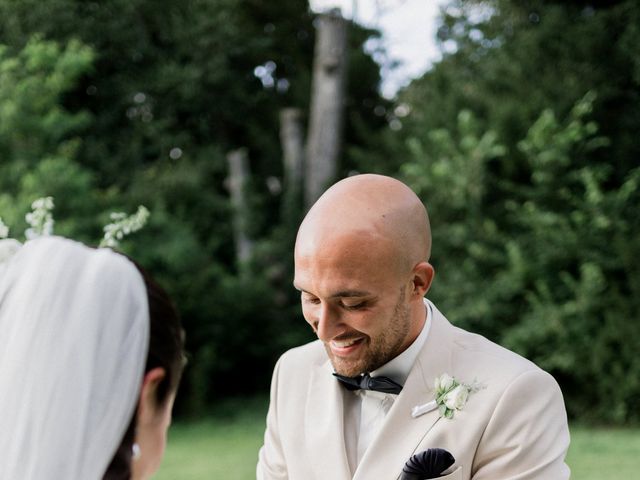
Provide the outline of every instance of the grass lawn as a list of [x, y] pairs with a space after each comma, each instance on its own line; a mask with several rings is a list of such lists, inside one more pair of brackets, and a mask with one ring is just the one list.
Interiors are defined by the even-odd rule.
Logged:
[[[262, 443], [266, 401], [261, 398], [225, 405], [211, 417], [197, 422], [178, 422], [171, 427], [167, 451], [162, 465], [154, 480], [207, 480], [211, 479], [242, 480], [255, 479], [255, 468], [258, 450]], [[572, 470], [572, 479], [578, 480], [625, 479], [639, 478], [640, 464], [640, 429], [611, 429], [571, 426], [572, 441], [567, 461]]]
[[567, 462], [572, 471], [572, 479], [579, 480], [598, 480], [607, 478], [612, 480], [640, 478], [640, 428], [631, 429], [611, 428], [596, 428], [577, 426], [571, 426], [571, 444], [567, 458]]
[[211, 480], [215, 479], [234, 480], [244, 480], [255, 479], [255, 471], [258, 451], [263, 441], [267, 403], [266, 398], [257, 398], [222, 405], [212, 416], [200, 421], [176, 422], [170, 429], [167, 449], [160, 469], [152, 480]]

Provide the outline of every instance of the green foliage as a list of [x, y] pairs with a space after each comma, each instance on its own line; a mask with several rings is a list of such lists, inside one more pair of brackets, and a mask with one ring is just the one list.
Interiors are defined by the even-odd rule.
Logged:
[[600, 3], [545, 1], [516, 2], [511, 0], [453, 1], [444, 6], [438, 35], [444, 59], [400, 94], [397, 105], [402, 129], [384, 139], [383, 152], [407, 159], [399, 172], [417, 189], [432, 213], [433, 261], [438, 274], [431, 294], [454, 321], [522, 353], [553, 373], [561, 383], [570, 415], [594, 421], [622, 423], [640, 421], [637, 349], [640, 345], [637, 315], [640, 274], [635, 260], [640, 229], [638, 184], [640, 148], [634, 134], [640, 127], [640, 79], [638, 75], [640, 32], [640, 5], [630, 0]]
[[[32, 166], [46, 156], [52, 157], [73, 158], [79, 144], [71, 136], [87, 124], [90, 118], [86, 111], [71, 113], [60, 106], [62, 96], [73, 87], [79, 76], [88, 71], [94, 55], [89, 48], [74, 40], [62, 49], [57, 43], [34, 37], [14, 56], [6, 46], [0, 46], [0, 151], [5, 169], [1, 178], [3, 191], [18, 179], [24, 168]], [[7, 158], [13, 159], [13, 170], [7, 168]]]
[[405, 164], [402, 169], [403, 175], [411, 182], [417, 193], [429, 195], [430, 202], [449, 206], [453, 210], [465, 210], [471, 205], [480, 208], [484, 200], [486, 183], [486, 163], [505, 155], [505, 147], [498, 143], [496, 133], [492, 131], [481, 133], [479, 124], [470, 110], [462, 110], [458, 116], [456, 139], [448, 129], [438, 129], [428, 132], [425, 139], [414, 137], [408, 138], [408, 149], [411, 156], [422, 161]]
[[[640, 362], [635, 354], [640, 338], [633, 312], [640, 311], [640, 270], [632, 259], [640, 253], [636, 240], [640, 235], [640, 220], [635, 212], [640, 204], [640, 169], [630, 170], [619, 188], [611, 188], [611, 169], [606, 165], [588, 163], [589, 154], [608, 145], [607, 139], [599, 136], [595, 122], [588, 120], [595, 97], [590, 92], [573, 107], [563, 121], [550, 110], [543, 111], [517, 146], [530, 174], [529, 183], [518, 183], [503, 178], [499, 183], [487, 176], [488, 162], [508, 153], [492, 132], [470, 135], [470, 114], [463, 111], [456, 131], [438, 130], [428, 133], [425, 139], [409, 139], [412, 158], [402, 169], [409, 183], [421, 194], [433, 213], [434, 261], [441, 271], [432, 293], [455, 322], [478, 331], [519, 352], [554, 374], [562, 382], [569, 414], [620, 423], [640, 420], [638, 414]], [[485, 193], [493, 187], [502, 194], [490, 196]]]
[[[56, 197], [57, 232], [94, 242], [101, 237], [99, 226], [109, 222], [106, 211], [133, 211], [142, 203], [152, 212], [147, 227], [121, 247], [147, 268], [171, 293], [183, 315], [191, 361], [185, 373], [179, 409], [189, 408], [194, 415], [215, 398], [231, 393], [217, 390], [217, 383], [243, 369], [246, 381], [230, 388], [241, 393], [267, 388], [274, 359], [286, 348], [309, 338], [290, 281], [292, 246], [296, 225], [281, 223], [281, 211], [296, 210], [280, 204], [288, 196], [270, 192], [267, 182], [282, 177], [278, 114], [281, 106], [307, 108], [315, 31], [307, 0], [274, 3], [251, 0], [111, 0], [99, 2], [14, 0], [0, 0], [0, 39], [6, 46], [0, 57], [7, 60], [0, 88], [0, 208], [5, 219], [20, 222], [33, 198], [48, 194]], [[361, 46], [374, 32], [353, 26], [350, 38], [351, 62], [347, 115], [353, 120], [344, 131], [348, 146], [361, 146], [387, 124], [384, 118], [371, 114], [381, 100], [376, 88], [380, 78], [377, 66]], [[227, 187], [227, 151], [246, 146], [253, 176], [250, 181], [251, 232], [256, 244], [256, 255], [244, 277], [236, 265]], [[354, 168], [354, 158], [346, 156], [342, 170]], [[37, 73], [26, 65], [40, 65]]]
[[[637, 26], [640, 18], [640, 6], [633, 0], [609, 2], [605, 5], [539, 0], [520, 2], [511, 0], [467, 1], [454, 0], [445, 6], [438, 36], [444, 51], [444, 59], [402, 94], [401, 100], [412, 108], [411, 121], [406, 122], [406, 129], [428, 131], [441, 127], [454, 128], [459, 110], [470, 109], [483, 123], [483, 130], [495, 130], [509, 147], [525, 136], [529, 127], [543, 110], [550, 107], [561, 116], [566, 115], [576, 102], [590, 90], [598, 92], [598, 101], [593, 105], [595, 118], [603, 133], [611, 142], [607, 160], [622, 174], [637, 164], [640, 148], [634, 134], [639, 121], [638, 70], [640, 55], [636, 47], [640, 42], [640, 30]], [[528, 175], [521, 168], [522, 158], [516, 150], [494, 167], [495, 172], [505, 176]]]
[[91, 122], [91, 116], [85, 111], [72, 113], [61, 106], [61, 99], [74, 85], [80, 76], [90, 70], [94, 56], [92, 49], [72, 40], [65, 46], [35, 36], [15, 55], [5, 46], [0, 46], [0, 185], [0, 210], [4, 219], [16, 231], [25, 231], [24, 215], [30, 210], [31, 201], [43, 196], [53, 196], [56, 200], [57, 232], [63, 234], [75, 234], [76, 238], [94, 241], [101, 237], [96, 231], [98, 213], [101, 207], [99, 199], [93, 189], [93, 174], [74, 161], [81, 142], [78, 135]]
[[89, 71], [93, 57], [92, 50], [76, 41], [72, 41], [63, 49], [57, 43], [34, 37], [25, 46], [14, 58], [6, 46], [0, 47], [0, 151], [6, 159], [10, 152], [14, 158], [32, 163], [46, 153], [50, 155], [56, 152], [63, 154], [71, 147], [62, 141], [72, 133], [87, 125], [89, 118], [86, 112], [69, 113], [60, 106], [61, 96], [73, 87], [80, 75]]

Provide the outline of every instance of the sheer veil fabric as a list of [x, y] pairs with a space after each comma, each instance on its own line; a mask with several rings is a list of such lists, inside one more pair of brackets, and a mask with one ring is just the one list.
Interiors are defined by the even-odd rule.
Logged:
[[141, 386], [149, 340], [149, 319], [147, 293], [143, 279], [133, 264], [123, 256], [106, 249], [91, 249], [77, 242], [57, 237], [45, 237], [28, 242], [0, 268], [0, 480], [101, 480], [132, 418]]

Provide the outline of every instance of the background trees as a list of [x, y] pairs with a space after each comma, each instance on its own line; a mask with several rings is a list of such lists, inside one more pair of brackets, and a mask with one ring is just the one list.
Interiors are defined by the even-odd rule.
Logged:
[[[290, 283], [290, 254], [296, 218], [281, 227], [282, 164], [279, 140], [279, 112], [284, 106], [307, 110], [315, 29], [305, 0], [273, 4], [252, 0], [192, 0], [180, 2], [58, 0], [45, 3], [0, 1], [0, 40], [9, 63], [28, 55], [35, 34], [44, 40], [38, 46], [51, 49], [43, 72], [26, 72], [24, 82], [41, 82], [17, 99], [9, 83], [3, 82], [3, 109], [18, 112], [1, 126], [8, 138], [2, 161], [2, 217], [19, 231], [19, 221], [33, 198], [46, 194], [56, 196], [59, 232], [89, 241], [100, 238], [99, 226], [110, 209], [132, 211], [141, 203], [153, 211], [148, 227], [123, 247], [167, 285], [183, 314], [192, 359], [185, 376], [181, 407], [197, 413], [218, 396], [256, 391], [267, 387], [273, 362], [281, 350], [311, 338], [298, 316]], [[346, 107], [350, 125], [345, 130], [345, 146], [360, 145], [386, 125], [384, 119], [371, 113], [382, 100], [377, 92], [379, 69], [361, 47], [372, 32], [353, 26], [349, 35], [350, 63]], [[254, 259], [241, 276], [232, 241], [232, 209], [229, 202], [227, 152], [242, 147], [248, 151], [251, 176], [248, 186], [249, 234], [256, 244]], [[49, 94], [41, 77], [58, 68], [63, 78]], [[228, 381], [224, 391], [218, 385], [243, 371], [243, 382]], [[50, 165], [47, 157], [64, 154], [64, 164]], [[341, 172], [354, 166], [347, 156]], [[22, 158], [26, 143], [29, 148], [29, 163]], [[74, 223], [65, 229], [65, 218]]]
[[446, 52], [442, 61], [402, 93], [399, 101], [412, 113], [401, 119], [404, 127], [389, 145], [407, 159], [400, 172], [420, 192], [431, 211], [434, 234], [433, 260], [440, 274], [431, 293], [455, 322], [482, 333], [527, 356], [554, 374], [561, 383], [570, 415], [619, 423], [638, 420], [639, 392], [636, 377], [640, 366], [633, 352], [640, 343], [638, 332], [638, 265], [629, 255], [635, 255], [640, 236], [638, 182], [638, 144], [631, 140], [638, 125], [638, 47], [640, 39], [636, 21], [639, 11], [635, 2], [493, 2], [453, 2], [445, 11], [439, 36]]
[[[144, 203], [152, 212], [149, 226], [122, 246], [170, 289], [184, 317], [191, 357], [178, 409], [196, 414], [219, 396], [264, 390], [274, 361], [284, 349], [312, 338], [300, 318], [298, 300], [290, 284], [292, 243], [300, 212], [283, 178], [279, 117], [283, 107], [296, 107], [308, 114], [315, 21], [304, 0], [273, 3], [252, 0], [122, 1], [0, 1], [0, 136], [0, 216], [17, 230], [31, 200], [44, 194], [56, 197], [57, 232], [95, 243], [108, 210], [132, 210]], [[640, 420], [639, 330], [638, 213], [638, 150], [640, 58], [640, 9], [635, 2], [491, 1], [451, 1], [443, 11], [439, 35], [444, 58], [390, 102], [378, 95], [379, 69], [361, 47], [374, 33], [351, 24], [343, 153], [337, 176], [354, 171], [372, 171], [401, 176], [415, 188], [430, 209], [434, 236], [433, 262], [439, 274], [430, 295], [454, 321], [519, 351], [550, 371], [561, 381], [571, 415], [617, 423]], [[237, 264], [232, 233], [232, 208], [229, 200], [227, 153], [246, 147], [250, 171], [247, 193], [249, 234], [254, 254], [246, 265]]]

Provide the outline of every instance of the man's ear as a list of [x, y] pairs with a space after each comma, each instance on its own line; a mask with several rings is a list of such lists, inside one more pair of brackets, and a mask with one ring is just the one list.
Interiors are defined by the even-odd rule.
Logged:
[[147, 372], [144, 376], [138, 407], [137, 414], [138, 424], [144, 424], [153, 422], [156, 417], [157, 419], [157, 412], [160, 407], [157, 403], [157, 393], [159, 386], [164, 379], [166, 375], [165, 369], [160, 367], [156, 367]]
[[432, 265], [425, 261], [417, 264], [414, 268], [412, 274], [413, 274], [412, 283], [413, 287], [412, 294], [420, 298], [421, 298], [426, 294], [430, 287], [434, 277], [435, 271]]

